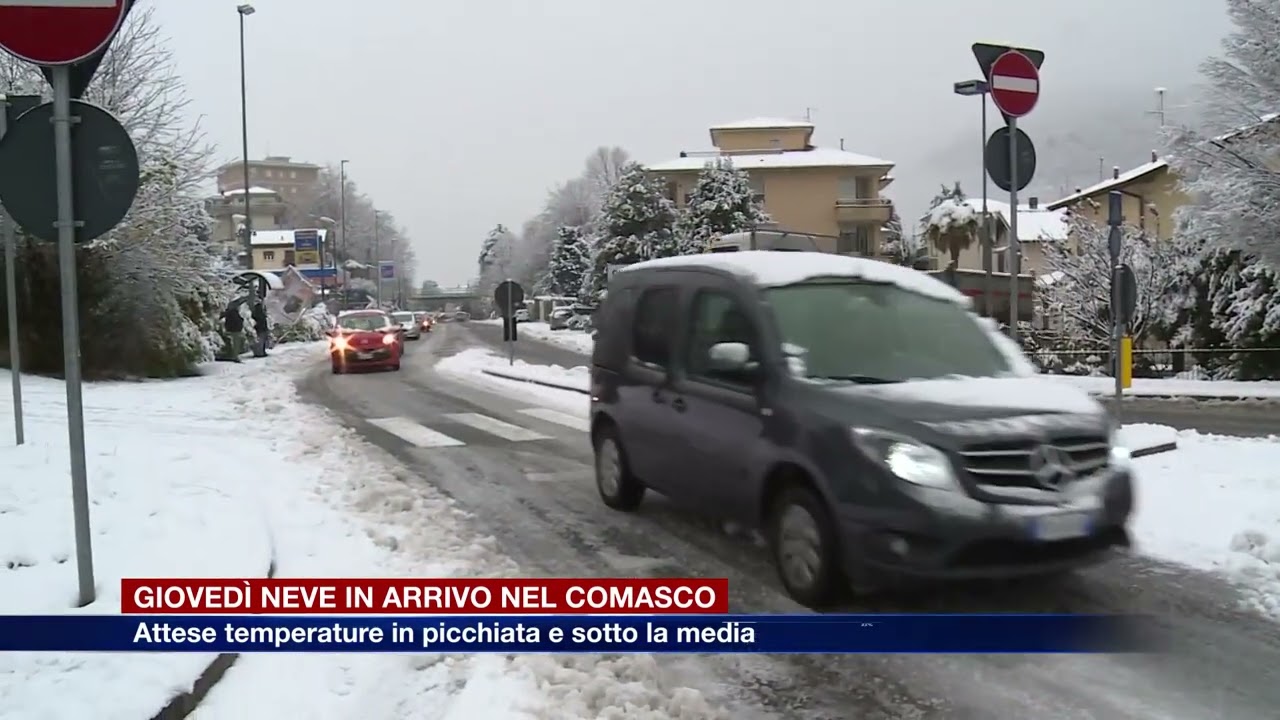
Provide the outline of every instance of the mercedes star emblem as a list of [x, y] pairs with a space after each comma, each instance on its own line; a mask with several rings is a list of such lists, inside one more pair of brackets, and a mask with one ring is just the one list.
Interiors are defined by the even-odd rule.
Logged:
[[1046, 489], [1055, 490], [1074, 479], [1075, 474], [1071, 467], [1070, 459], [1062, 449], [1048, 444], [1038, 447], [1032, 454], [1030, 460], [1031, 473], [1039, 484]]

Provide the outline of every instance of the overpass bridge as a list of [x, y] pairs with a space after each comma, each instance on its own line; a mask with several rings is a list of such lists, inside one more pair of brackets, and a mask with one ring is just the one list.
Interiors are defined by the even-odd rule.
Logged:
[[437, 293], [425, 294], [416, 294], [409, 296], [408, 301], [409, 309], [417, 311], [438, 311], [445, 310], [451, 305], [472, 313], [476, 312], [481, 298], [480, 294], [468, 291], [442, 291]]

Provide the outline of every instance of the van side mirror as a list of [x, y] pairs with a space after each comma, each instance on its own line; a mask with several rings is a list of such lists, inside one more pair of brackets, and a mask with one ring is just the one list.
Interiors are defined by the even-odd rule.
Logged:
[[738, 373], [751, 369], [750, 354], [750, 347], [744, 343], [727, 342], [712, 345], [708, 352], [708, 369], [713, 372], [722, 373]]

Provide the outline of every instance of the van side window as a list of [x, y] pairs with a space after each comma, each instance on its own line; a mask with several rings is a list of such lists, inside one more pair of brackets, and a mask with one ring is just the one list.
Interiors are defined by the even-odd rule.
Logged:
[[752, 378], [740, 372], [728, 373], [712, 369], [710, 363], [710, 349], [718, 343], [739, 343], [747, 345], [750, 351], [750, 360], [758, 362], [756, 354], [758, 346], [756, 329], [750, 317], [735, 298], [722, 292], [712, 291], [701, 291], [695, 296], [687, 350], [686, 371], [691, 378], [702, 378], [742, 385], [749, 385]]
[[675, 320], [678, 307], [678, 293], [675, 287], [660, 287], [645, 290], [638, 300], [634, 316], [632, 346], [632, 354], [639, 361], [664, 367], [669, 367], [672, 347], [670, 327]]

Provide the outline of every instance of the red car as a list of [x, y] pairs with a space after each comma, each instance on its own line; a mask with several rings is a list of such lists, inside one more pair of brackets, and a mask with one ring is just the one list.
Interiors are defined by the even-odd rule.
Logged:
[[333, 374], [340, 374], [357, 369], [375, 369], [399, 371], [402, 354], [402, 346], [397, 326], [386, 312], [374, 310], [342, 312], [338, 317], [335, 328], [330, 331], [329, 350]]

